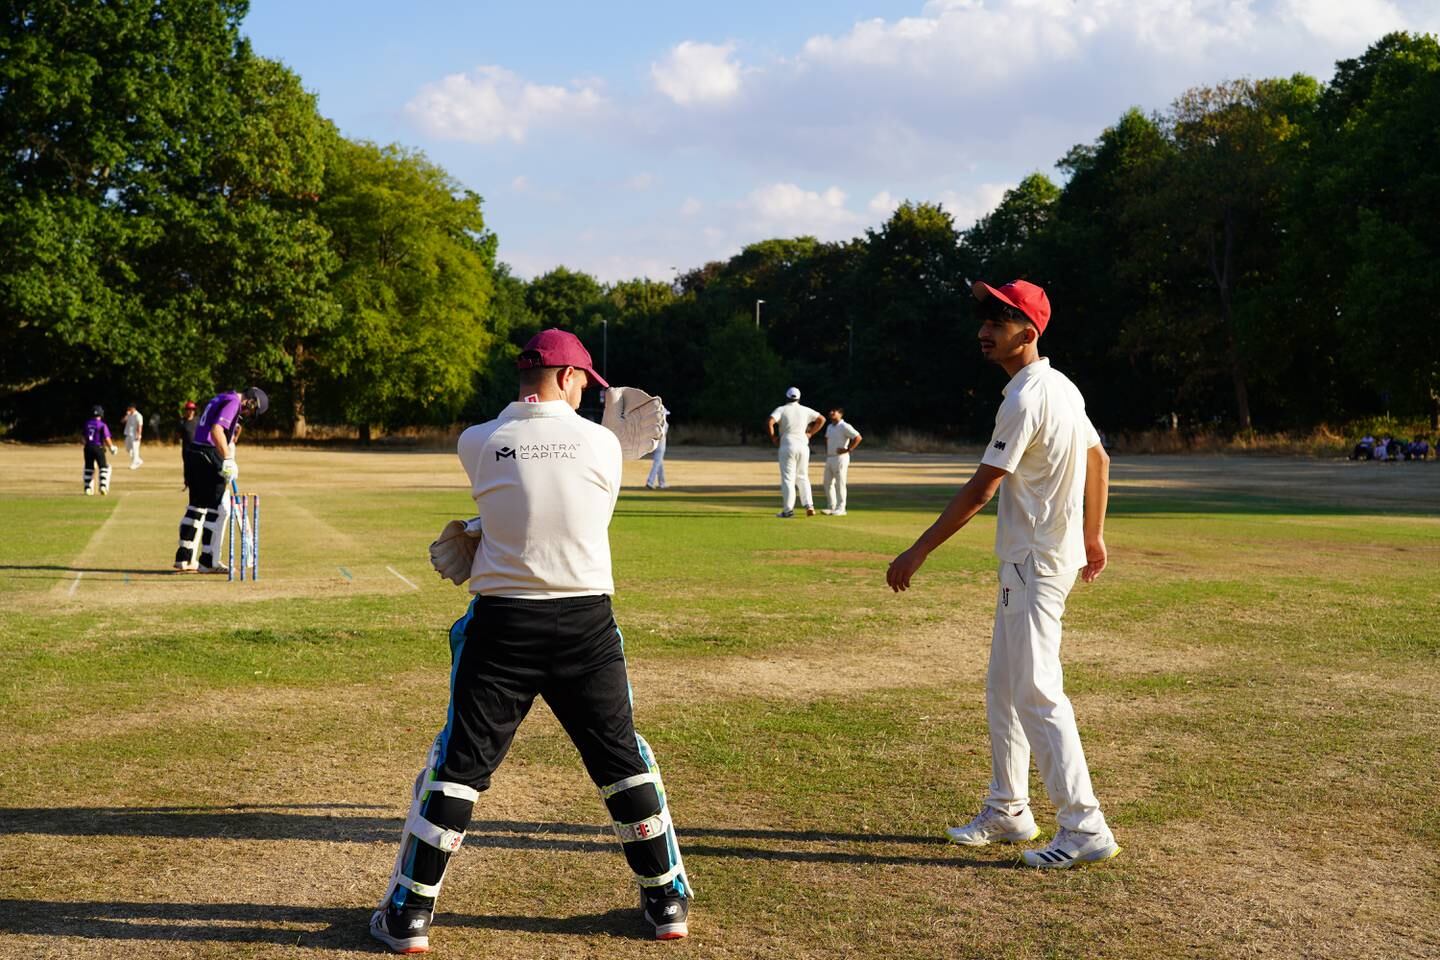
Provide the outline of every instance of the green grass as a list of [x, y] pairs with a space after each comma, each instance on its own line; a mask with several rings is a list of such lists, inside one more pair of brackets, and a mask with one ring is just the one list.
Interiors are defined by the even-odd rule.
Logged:
[[[1349, 956], [1423, 955], [1435, 942], [1417, 918], [1434, 915], [1440, 706], [1440, 502], [1376, 513], [1363, 486], [1281, 496], [1193, 484], [1172, 490], [1145, 484], [1156, 466], [1145, 462], [1116, 488], [1107, 535], [1113, 564], [1096, 586], [1076, 585], [1067, 610], [1066, 673], [1098, 792], [1127, 852], [1109, 865], [1058, 877], [1013, 870], [1014, 849], [959, 850], [940, 843], [940, 829], [971, 814], [990, 775], [982, 688], [995, 590], [992, 510], [929, 561], [906, 596], [884, 589], [884, 564], [935, 516], [953, 488], [894, 484], [856, 488], [849, 518], [777, 522], [769, 489], [720, 486], [624, 494], [612, 526], [617, 612], [636, 689], [636, 721], [658, 751], [700, 899], [690, 947], [712, 956], [996, 957]], [[265, 475], [265, 572], [258, 585], [166, 574], [180, 503], [172, 488], [132, 482], [104, 501], [7, 486], [0, 501], [0, 726], [10, 738], [0, 762], [0, 855], [11, 881], [2, 953], [42, 948], [40, 930], [71, 902], [95, 903], [92, 923], [62, 921], [60, 954], [165, 956], [178, 938], [191, 956], [268, 956], [276, 941], [203, 920], [126, 925], [124, 904], [272, 903], [276, 874], [304, 878], [289, 896], [300, 951], [365, 956], [364, 909], [383, 883], [407, 785], [445, 711], [446, 633], [466, 598], [425, 568], [424, 547], [445, 519], [467, 513], [464, 491], [434, 489], [403, 460], [355, 455], [353, 481], [328, 466], [287, 485]], [[476, 813], [478, 828], [447, 886], [436, 940], [455, 955], [649, 956], [631, 924], [624, 868], [602, 832], [604, 815], [567, 739], [539, 707]], [[1033, 802], [1043, 824], [1050, 811], [1037, 777]], [[1243, 468], [1262, 480], [1267, 462], [1247, 459]]]

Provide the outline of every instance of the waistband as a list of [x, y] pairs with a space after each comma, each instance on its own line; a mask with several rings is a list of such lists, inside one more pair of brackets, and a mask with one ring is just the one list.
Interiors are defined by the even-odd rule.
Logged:
[[474, 603], [477, 608], [503, 608], [554, 611], [558, 610], [585, 609], [610, 605], [610, 596], [606, 594], [591, 594], [578, 596], [541, 599], [487, 595], [476, 595]]

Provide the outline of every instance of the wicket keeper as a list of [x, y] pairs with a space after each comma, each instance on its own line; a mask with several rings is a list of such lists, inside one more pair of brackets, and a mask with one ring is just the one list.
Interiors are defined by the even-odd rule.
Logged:
[[[608, 527], [621, 488], [622, 458], [653, 452], [663, 430], [662, 403], [645, 395], [634, 405], [607, 389], [606, 423], [649, 417], [643, 444], [630, 451], [623, 435], [577, 415], [586, 387], [608, 387], [580, 340], [568, 332], [547, 328], [531, 339], [519, 356], [520, 396], [495, 419], [465, 430], [457, 446], [479, 517], [469, 522], [451, 521], [430, 550], [440, 575], [468, 586], [473, 596], [465, 615], [451, 626], [450, 708], [416, 781], [390, 882], [370, 921], [370, 934], [398, 953], [427, 952], [435, 903], [451, 856], [459, 849], [480, 793], [487, 789], [537, 695], [542, 696], [573, 742], [605, 805], [639, 889], [642, 918], [658, 941], [685, 938], [691, 891], [670, 817], [664, 784], [649, 744], [635, 731], [622, 638], [613, 616], [610, 596], [614, 593]], [[470, 553], [458, 552], [469, 536]]]

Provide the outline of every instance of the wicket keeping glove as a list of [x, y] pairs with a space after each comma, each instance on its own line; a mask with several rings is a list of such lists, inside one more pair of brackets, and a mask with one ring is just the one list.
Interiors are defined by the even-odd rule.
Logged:
[[232, 458], [223, 460], [220, 472], [221, 478], [229, 483], [238, 479], [239, 472], [237, 462]]
[[429, 555], [432, 566], [443, 579], [447, 579], [457, 585], [465, 585], [470, 579], [475, 555], [482, 537], [481, 520], [478, 516], [467, 521], [455, 520], [449, 521], [429, 548]]
[[604, 410], [601, 423], [619, 438], [624, 459], [638, 459], [654, 451], [658, 446], [667, 426], [667, 420], [661, 398], [634, 387], [609, 387], [604, 392]]

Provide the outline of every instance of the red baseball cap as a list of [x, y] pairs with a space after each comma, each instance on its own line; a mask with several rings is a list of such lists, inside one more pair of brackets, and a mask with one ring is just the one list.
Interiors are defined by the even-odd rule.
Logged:
[[978, 300], [982, 300], [987, 296], [994, 296], [1002, 302], [1024, 313], [1034, 324], [1039, 332], [1043, 334], [1050, 318], [1051, 310], [1049, 300], [1043, 288], [1023, 280], [1016, 280], [997, 288], [980, 281], [972, 283], [972, 292]]
[[593, 359], [577, 337], [567, 331], [551, 328], [543, 330], [530, 339], [523, 348], [516, 363], [517, 369], [530, 369], [538, 367], [559, 367], [572, 366], [585, 371], [592, 383], [603, 388], [610, 386], [594, 369]]

